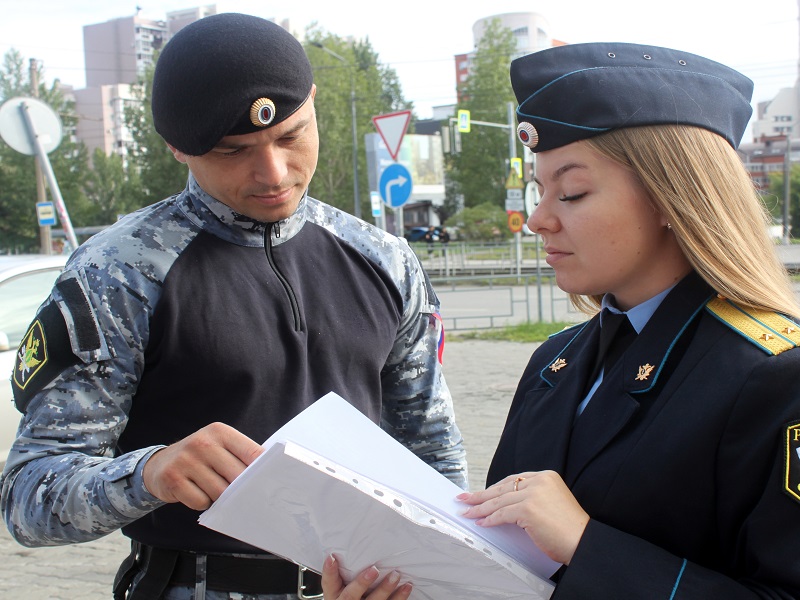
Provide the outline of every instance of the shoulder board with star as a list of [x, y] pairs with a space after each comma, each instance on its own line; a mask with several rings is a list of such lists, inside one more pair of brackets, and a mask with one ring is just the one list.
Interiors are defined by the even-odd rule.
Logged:
[[569, 331], [573, 330], [577, 328], [585, 326], [588, 322], [581, 322], [573, 325], [566, 326], [561, 330], [557, 332], [553, 333], [548, 336], [548, 339], [562, 334]]
[[776, 355], [798, 346], [800, 342], [800, 325], [786, 317], [776, 312], [746, 308], [728, 299], [718, 296], [709, 301], [705, 307], [708, 311], [743, 337], [770, 355]]

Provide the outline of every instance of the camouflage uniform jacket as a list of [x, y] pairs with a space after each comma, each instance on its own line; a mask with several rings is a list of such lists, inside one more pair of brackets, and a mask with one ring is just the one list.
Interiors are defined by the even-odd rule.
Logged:
[[[12, 379], [17, 406], [25, 413], [3, 474], [1, 508], [11, 534], [24, 545], [53, 545], [92, 540], [123, 526], [125, 533], [146, 543], [174, 518], [158, 519], [162, 511], [184, 510], [183, 522], [197, 528], [196, 513], [180, 505], [164, 505], [144, 488], [142, 465], [152, 453], [213, 421], [227, 422], [260, 443], [301, 410], [330, 390], [342, 395], [428, 463], [462, 487], [466, 486], [464, 451], [436, 350], [442, 333], [438, 301], [417, 258], [404, 241], [306, 195], [291, 218], [267, 225], [245, 218], [205, 193], [191, 176], [183, 193], [131, 214], [83, 244], [72, 256], [22, 343]], [[170, 547], [212, 551], [236, 551], [193, 531], [183, 532], [175, 530], [187, 540]]]

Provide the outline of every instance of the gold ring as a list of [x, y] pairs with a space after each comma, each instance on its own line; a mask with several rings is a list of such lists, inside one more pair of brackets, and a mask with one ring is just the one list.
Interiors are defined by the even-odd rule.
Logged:
[[515, 492], [518, 491], [519, 491], [518, 486], [520, 482], [524, 480], [524, 478], [522, 477], [517, 477], [514, 481], [514, 486], [513, 488]]

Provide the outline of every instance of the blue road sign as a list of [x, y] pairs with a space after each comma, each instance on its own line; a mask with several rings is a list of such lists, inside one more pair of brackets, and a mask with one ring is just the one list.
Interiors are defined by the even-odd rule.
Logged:
[[380, 177], [379, 190], [385, 204], [391, 207], [396, 208], [405, 204], [410, 197], [413, 185], [410, 173], [407, 168], [398, 163], [393, 163], [384, 170]]

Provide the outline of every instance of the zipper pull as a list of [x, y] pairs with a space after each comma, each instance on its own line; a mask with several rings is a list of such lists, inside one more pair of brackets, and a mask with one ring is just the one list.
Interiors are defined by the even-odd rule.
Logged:
[[279, 222], [275, 222], [273, 225], [276, 239], [279, 238], [280, 238], [280, 224]]

